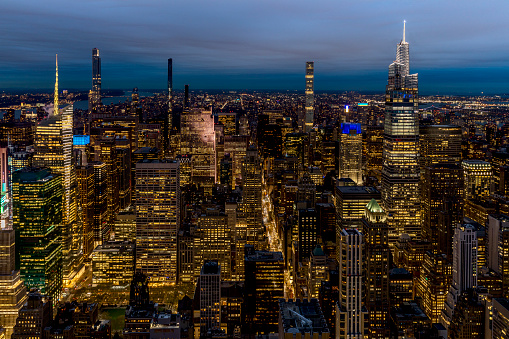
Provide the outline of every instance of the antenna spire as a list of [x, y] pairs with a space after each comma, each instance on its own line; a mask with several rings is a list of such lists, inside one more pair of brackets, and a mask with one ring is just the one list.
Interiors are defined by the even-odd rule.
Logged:
[[402, 42], [406, 42], [405, 38], [406, 24], [406, 20], [404, 20], [404, 25], [403, 34], [403, 38]]
[[55, 80], [54, 99], [54, 110], [53, 112], [56, 116], [59, 112], [59, 108], [58, 95], [59, 94], [58, 87], [58, 54], [56, 54], [56, 71]]

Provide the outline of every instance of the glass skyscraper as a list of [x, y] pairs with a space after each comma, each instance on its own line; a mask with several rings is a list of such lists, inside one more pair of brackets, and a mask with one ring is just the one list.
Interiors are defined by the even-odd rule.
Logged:
[[403, 39], [397, 46], [397, 58], [389, 67], [389, 73], [388, 84], [386, 89], [385, 117], [383, 151], [382, 184], [382, 200], [388, 216], [389, 234], [389, 242], [393, 245], [401, 234], [407, 234], [414, 238], [418, 238], [420, 234], [419, 197], [419, 183], [420, 171], [418, 158], [419, 152], [418, 85], [417, 74], [409, 74], [409, 45], [405, 40], [405, 29]]

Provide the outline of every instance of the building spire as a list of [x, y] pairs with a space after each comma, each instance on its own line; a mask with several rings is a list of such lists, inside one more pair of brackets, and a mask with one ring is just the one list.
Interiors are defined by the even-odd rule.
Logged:
[[54, 115], [57, 115], [59, 112], [58, 93], [59, 95], [58, 86], [58, 54], [56, 54], [56, 71], [55, 80], [54, 99], [54, 112], [53, 110]]
[[403, 34], [403, 38], [402, 42], [406, 42], [405, 34], [406, 26], [406, 20], [404, 20], [404, 25]]

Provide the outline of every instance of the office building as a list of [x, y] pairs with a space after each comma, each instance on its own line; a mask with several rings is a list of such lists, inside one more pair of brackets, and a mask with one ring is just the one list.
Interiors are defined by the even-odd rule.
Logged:
[[336, 228], [337, 244], [339, 244], [340, 232], [344, 229], [351, 229], [355, 228], [362, 229], [362, 219], [365, 214], [365, 208], [372, 199], [379, 201], [381, 200], [381, 193], [373, 187], [359, 186], [336, 186], [335, 194], [336, 218], [337, 227]]
[[362, 220], [363, 224], [362, 232], [364, 236], [365, 246], [365, 252], [366, 298], [365, 302], [369, 315], [369, 323], [368, 334], [369, 338], [386, 338], [390, 335], [388, 327], [389, 321], [389, 273], [390, 251], [388, 239], [388, 227], [386, 221], [387, 217], [384, 211], [378, 204], [375, 199], [372, 199], [365, 209], [365, 215]]
[[221, 267], [217, 262], [211, 261], [206, 261], [202, 266], [198, 282], [199, 286], [200, 324], [200, 333], [202, 336], [212, 329], [219, 329], [221, 326]]
[[27, 293], [26, 288], [21, 279], [19, 270], [15, 270], [15, 232], [11, 225], [0, 229], [0, 327], [4, 327], [6, 338], [10, 339], [13, 332], [13, 328], [16, 323], [18, 313], [23, 306], [27, 299]]
[[336, 338], [342, 339], [355, 338], [363, 338], [368, 335], [368, 312], [364, 304], [365, 286], [363, 277], [364, 275], [364, 241], [363, 236], [357, 229], [343, 229], [340, 233], [338, 256], [339, 268], [339, 299], [336, 306]]
[[[463, 215], [463, 207], [464, 189], [463, 170], [458, 164], [448, 163], [440, 163], [428, 166], [424, 168], [421, 205], [423, 212], [422, 240], [427, 241], [432, 243], [432, 248], [435, 253], [441, 253], [450, 254], [452, 250], [452, 240], [455, 226], [460, 223]], [[439, 217], [441, 212], [450, 218], [439, 224]]]
[[135, 242], [136, 236], [136, 212], [134, 206], [132, 206], [127, 209], [122, 210], [117, 214], [113, 231], [115, 240], [124, 241], [128, 241]]
[[136, 164], [136, 222], [137, 226], [136, 233], [136, 271], [150, 276], [151, 283], [158, 284], [175, 284], [177, 279], [177, 234], [180, 223], [180, 199], [179, 166], [178, 162], [169, 160], [147, 160]]
[[41, 292], [50, 296], [55, 302], [59, 300], [62, 289], [63, 270], [62, 253], [62, 245], [60, 236], [62, 219], [62, 176], [53, 174], [47, 169], [27, 168], [13, 173], [13, 225], [16, 232], [16, 261], [21, 273], [21, 277], [27, 288], [39, 288]]
[[88, 164], [84, 166], [76, 166], [77, 188], [78, 208], [79, 218], [81, 219], [83, 230], [83, 252], [85, 261], [87, 261], [94, 248], [94, 215], [95, 193], [95, 184], [94, 167]]
[[258, 234], [263, 225], [262, 220], [262, 174], [261, 161], [256, 148], [251, 147], [246, 151], [246, 155], [242, 167], [242, 201], [241, 210], [243, 213], [243, 217], [245, 220], [245, 230], [240, 229], [238, 230], [240, 238], [245, 239], [247, 244], [256, 245], [258, 238]]
[[417, 283], [416, 294], [422, 298], [422, 309], [434, 324], [440, 321], [442, 310], [445, 304], [448, 289], [451, 282], [451, 274], [452, 268], [444, 254], [434, 254], [430, 251], [425, 253]]
[[464, 175], [465, 199], [481, 200], [490, 195], [491, 184], [492, 180], [492, 172], [491, 163], [479, 160], [463, 160], [461, 165], [463, 169]]
[[325, 339], [330, 338], [330, 332], [328, 326], [317, 299], [294, 300], [290, 299], [286, 301], [282, 298], [279, 302], [279, 339], [293, 339], [302, 338]]
[[509, 300], [506, 298], [494, 298], [493, 301], [492, 311], [493, 315], [492, 328], [492, 339], [504, 339], [508, 337], [509, 321]]
[[386, 91], [384, 137], [382, 178], [382, 194], [383, 206], [388, 215], [389, 239], [391, 246], [395, 243], [401, 234], [407, 234], [416, 239], [420, 238], [420, 216], [419, 183], [420, 174], [419, 161], [419, 130], [417, 74], [409, 75], [409, 45], [405, 38], [405, 29], [402, 41], [398, 43], [396, 61], [389, 66], [389, 77]]
[[450, 125], [424, 125], [419, 128], [420, 161], [421, 171], [428, 166], [440, 163], [459, 163], [461, 160], [461, 148], [462, 134], [460, 126]]
[[319, 293], [322, 282], [327, 280], [327, 257], [322, 249], [320, 245], [316, 245], [311, 254], [309, 262], [308, 277], [308, 286], [309, 296], [312, 298], [319, 298]]
[[38, 123], [35, 144], [34, 166], [50, 168], [53, 174], [57, 174], [61, 176], [63, 190], [62, 201], [62, 218], [60, 234], [62, 247], [63, 270], [64, 286], [70, 286], [74, 284], [83, 268], [82, 248], [83, 244], [83, 229], [77, 218], [77, 190], [75, 166], [72, 161], [73, 149], [73, 105], [69, 105], [60, 110], [58, 102], [58, 65], [57, 63], [54, 102], [54, 112], [47, 119]]
[[368, 126], [364, 128], [363, 137], [364, 135], [363, 146], [363, 155], [365, 159], [365, 174], [368, 178], [369, 176], [375, 177], [379, 182], [381, 179], [382, 164], [383, 154], [383, 140], [384, 130], [383, 126]]
[[101, 105], [101, 59], [99, 55], [99, 51], [96, 47], [92, 51], [92, 88], [89, 94], [89, 114], [93, 114], [98, 113], [98, 110]]
[[313, 126], [314, 122], [314, 62], [306, 62], [306, 73], [305, 77], [306, 79], [305, 98], [306, 102], [305, 103], [305, 117], [304, 132], [309, 133]]
[[468, 289], [477, 287], [477, 275], [478, 271], [477, 264], [477, 250], [478, 246], [477, 237], [477, 230], [473, 225], [465, 224], [460, 224], [455, 228], [453, 247], [453, 256], [452, 281], [446, 301], [444, 310], [442, 311], [441, 322], [447, 329], [451, 323], [452, 317], [455, 311], [455, 307], [461, 294]]
[[338, 178], [351, 178], [357, 185], [361, 185], [363, 181], [362, 170], [362, 138], [361, 123], [341, 123], [341, 132], [338, 139], [339, 143], [339, 171]]
[[118, 240], [105, 242], [95, 248], [92, 254], [92, 260], [93, 282], [94, 285], [100, 285], [109, 287], [116, 286], [126, 286], [130, 283], [134, 273], [135, 261], [135, 246], [134, 242], [128, 241], [122, 241]]
[[252, 334], [277, 332], [278, 328], [279, 300], [284, 297], [284, 270], [285, 264], [282, 252], [255, 251], [253, 246], [246, 244], [244, 261], [245, 273], [245, 308], [242, 333]]
[[314, 208], [310, 208], [306, 209], [299, 209], [297, 214], [298, 224], [298, 240], [299, 260], [310, 257], [318, 242], [318, 234], [317, 213]]
[[498, 214], [489, 215], [489, 219], [487, 227], [488, 236], [487, 243], [488, 252], [487, 250], [488, 267], [500, 275], [502, 279], [502, 283], [504, 294], [504, 298], [509, 298], [509, 216]]
[[479, 290], [472, 288], [468, 288], [461, 293], [458, 297], [454, 313], [451, 318], [450, 325], [448, 328], [448, 338], [453, 339], [485, 339], [485, 325], [486, 319], [485, 310], [486, 308], [483, 301], [483, 296], [478, 294]]
[[167, 145], [169, 148], [169, 141], [170, 135], [174, 129], [173, 122], [173, 75], [172, 58], [168, 58], [168, 84], [167, 82], [168, 89], [168, 108], [167, 121], [167, 133], [165, 137], [167, 138]]
[[186, 154], [191, 156], [192, 162], [192, 183], [210, 186], [216, 182], [216, 160], [215, 143], [214, 118], [210, 110], [194, 109], [185, 109], [181, 116], [181, 143], [180, 154]]
[[27, 301], [19, 312], [11, 339], [29, 339], [33, 338], [40, 339], [44, 339], [44, 329], [50, 325], [53, 317], [53, 303], [50, 297], [34, 290], [29, 293]]
[[403, 268], [394, 268], [389, 271], [389, 297], [390, 303], [392, 307], [396, 307], [401, 305], [406, 302], [413, 300], [413, 274], [407, 270]]

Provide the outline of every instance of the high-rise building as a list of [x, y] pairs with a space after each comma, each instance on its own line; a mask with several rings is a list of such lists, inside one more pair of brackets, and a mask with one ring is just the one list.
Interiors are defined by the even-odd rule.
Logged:
[[202, 266], [198, 282], [199, 286], [200, 321], [200, 332], [201, 336], [205, 336], [208, 330], [213, 329], [217, 329], [221, 327], [221, 267], [217, 262], [211, 261], [207, 261]]
[[135, 264], [135, 246], [134, 242], [128, 241], [108, 241], [96, 247], [92, 254], [93, 284], [101, 285], [110, 287], [113, 286], [127, 286], [133, 277]]
[[243, 322], [244, 328], [241, 332], [251, 334], [276, 332], [278, 329], [279, 303], [279, 299], [284, 298], [284, 270], [285, 264], [283, 256], [281, 252], [255, 251], [253, 246], [246, 244], [245, 261], [245, 309]]
[[424, 254], [424, 260], [421, 267], [418, 281], [417, 283], [416, 294], [422, 298], [422, 309], [434, 324], [435, 323], [439, 322], [446, 299], [447, 293], [451, 280], [451, 266], [446, 257], [445, 254], [433, 254], [430, 250]]
[[50, 168], [53, 174], [57, 174], [61, 176], [63, 188], [62, 201], [62, 220], [60, 233], [61, 237], [63, 268], [64, 286], [70, 286], [74, 284], [83, 268], [82, 256], [83, 238], [82, 227], [77, 218], [77, 188], [75, 167], [73, 163], [73, 105], [69, 105], [60, 110], [58, 103], [58, 65], [57, 63], [55, 88], [54, 113], [38, 124], [35, 142], [34, 166]]
[[485, 338], [485, 327], [486, 323], [485, 312], [486, 307], [483, 302], [483, 296], [477, 292], [482, 292], [473, 288], [469, 288], [465, 290], [458, 296], [456, 306], [448, 330], [448, 338], [453, 339], [481, 339]]
[[8, 166], [8, 155], [6, 147], [0, 147], [0, 195], [1, 207], [0, 220], [0, 326], [5, 329], [6, 338], [10, 339], [19, 312], [26, 300], [26, 288], [21, 280], [19, 270], [16, 270], [15, 259], [15, 231], [12, 224], [12, 197], [10, 191], [11, 187], [9, 179]]
[[368, 335], [368, 312], [363, 301], [364, 299], [365, 287], [363, 279], [364, 273], [364, 242], [363, 235], [356, 229], [343, 229], [340, 233], [338, 256], [339, 258], [339, 269], [340, 273], [339, 282], [339, 300], [336, 306], [336, 338], [343, 339], [363, 338]]
[[79, 208], [78, 212], [83, 226], [83, 253], [85, 258], [88, 258], [94, 249], [94, 215], [95, 193], [94, 167], [92, 165], [76, 166], [77, 187]]
[[44, 295], [37, 291], [31, 291], [28, 295], [28, 300], [20, 311], [14, 329], [11, 339], [29, 339], [33, 338], [40, 339], [44, 338], [44, 329], [51, 324], [53, 316], [53, 307], [51, 297]]
[[366, 262], [365, 266], [366, 284], [366, 307], [369, 313], [369, 319], [368, 338], [389, 338], [389, 268], [390, 250], [388, 240], [388, 227], [386, 221], [386, 214], [378, 204], [375, 199], [372, 199], [365, 209], [365, 217], [362, 219], [363, 223], [363, 231], [365, 242], [365, 252]]
[[262, 222], [262, 176], [261, 161], [256, 148], [251, 146], [246, 152], [246, 156], [242, 166], [242, 205], [241, 209], [243, 213], [245, 230], [239, 229], [238, 232], [241, 239], [245, 239], [245, 243], [257, 246], [258, 234], [263, 225]]
[[305, 101], [306, 99], [305, 106], [305, 117], [304, 132], [307, 133], [312, 129], [314, 121], [314, 62], [306, 62], [306, 73], [305, 78], [306, 78]]
[[481, 200], [485, 197], [489, 196], [491, 187], [492, 177], [492, 168], [490, 163], [480, 160], [463, 160], [461, 165], [463, 169], [464, 175], [465, 199]]
[[493, 305], [492, 310], [493, 314], [492, 331], [492, 337], [490, 338], [497, 339], [503, 339], [507, 338], [508, 334], [509, 322], [509, 300], [506, 298], [493, 298]]
[[210, 186], [214, 184], [216, 180], [216, 162], [214, 120], [211, 109], [210, 111], [199, 109], [184, 109], [181, 118], [181, 145], [180, 154], [184, 154], [191, 155], [192, 163], [192, 183], [199, 184]]
[[341, 123], [341, 132], [339, 135], [339, 173], [338, 178], [351, 178], [357, 185], [361, 185], [363, 181], [362, 174], [362, 140], [361, 123]]
[[487, 254], [489, 268], [499, 274], [502, 278], [503, 292], [505, 298], [509, 298], [509, 216], [498, 214], [489, 215], [489, 220], [487, 225], [488, 241], [487, 239], [488, 256]]
[[[422, 239], [432, 243], [432, 248], [435, 253], [443, 253], [448, 254], [452, 253], [452, 240], [454, 232], [454, 228], [461, 220], [463, 215], [464, 182], [462, 169], [458, 164], [448, 163], [441, 163], [428, 166], [424, 168], [424, 175], [422, 187], [422, 194], [421, 203], [423, 220], [422, 233]], [[451, 217], [445, 222], [439, 223], [439, 219], [440, 211]]]
[[45, 169], [26, 168], [13, 173], [13, 222], [16, 233], [16, 262], [18, 263], [23, 281], [28, 288], [38, 288], [44, 293], [52, 297], [55, 302], [59, 300], [62, 289], [62, 244], [60, 240], [62, 217], [62, 176], [56, 175]]
[[149, 276], [153, 284], [175, 284], [177, 279], [177, 234], [180, 223], [180, 196], [179, 173], [179, 163], [171, 160], [155, 160], [151, 161], [147, 160], [136, 164], [136, 221], [137, 225], [136, 234], [136, 270]]
[[376, 188], [364, 186], [336, 186], [335, 202], [336, 208], [337, 235], [339, 240], [339, 233], [342, 229], [357, 228], [362, 229], [362, 219], [365, 214], [365, 206], [373, 199], [380, 201], [381, 199], [381, 194]]
[[376, 177], [379, 182], [381, 179], [382, 164], [383, 154], [383, 134], [384, 130], [383, 126], [367, 126], [364, 130], [363, 134], [364, 138], [363, 144], [365, 161], [365, 176], [372, 176]]
[[168, 61], [168, 114], [168, 138], [173, 128], [172, 111], [173, 113], [173, 73], [172, 62], [172, 58], [169, 58]]
[[424, 125], [419, 128], [420, 159], [421, 171], [426, 167], [434, 164], [443, 163], [459, 163], [461, 160], [461, 148], [462, 134], [460, 126], [450, 125]]
[[92, 51], [92, 88], [89, 94], [89, 114], [97, 113], [97, 111], [101, 104], [101, 59], [99, 55], [99, 51], [96, 47]]
[[477, 250], [478, 246], [477, 237], [477, 230], [473, 225], [465, 224], [460, 224], [455, 228], [453, 247], [453, 256], [452, 281], [442, 314], [441, 319], [442, 324], [447, 328], [449, 327], [458, 299], [464, 291], [470, 288], [475, 288], [477, 285]]
[[389, 66], [389, 77], [386, 91], [384, 137], [382, 179], [382, 196], [383, 204], [388, 216], [389, 234], [389, 241], [392, 246], [401, 234], [407, 234], [414, 238], [420, 238], [419, 180], [420, 176], [419, 165], [419, 132], [418, 99], [418, 85], [417, 74], [409, 75], [409, 45], [405, 38], [405, 29], [402, 41], [398, 44], [396, 61]]

